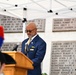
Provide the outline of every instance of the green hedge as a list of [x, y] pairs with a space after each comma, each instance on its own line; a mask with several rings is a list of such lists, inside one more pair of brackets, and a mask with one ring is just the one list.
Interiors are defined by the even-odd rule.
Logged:
[[42, 75], [47, 75], [47, 73], [42, 73]]

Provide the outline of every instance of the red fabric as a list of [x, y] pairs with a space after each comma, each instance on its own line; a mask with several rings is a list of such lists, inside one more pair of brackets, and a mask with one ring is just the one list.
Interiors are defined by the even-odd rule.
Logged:
[[0, 37], [4, 39], [4, 30], [3, 26], [0, 26]]

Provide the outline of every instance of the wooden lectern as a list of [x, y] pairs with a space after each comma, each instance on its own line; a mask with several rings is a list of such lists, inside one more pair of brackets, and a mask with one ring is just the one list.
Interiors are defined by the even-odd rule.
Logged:
[[7, 53], [8, 54], [14, 58], [16, 62], [16, 64], [14, 64], [6, 65], [3, 72], [4, 72], [5, 75], [27, 75], [28, 68], [29, 69], [33, 69], [33, 65], [32, 67], [33, 62], [26, 56], [21, 52], [13, 51], [2, 51], [3, 53]]

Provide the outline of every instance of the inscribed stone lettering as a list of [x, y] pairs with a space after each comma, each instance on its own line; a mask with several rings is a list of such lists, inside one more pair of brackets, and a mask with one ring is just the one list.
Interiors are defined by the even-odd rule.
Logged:
[[76, 18], [54, 18], [53, 21], [53, 30], [51, 31], [56, 32], [61, 31], [59, 32], [64, 31], [76, 31]]
[[[21, 19], [8, 16], [2, 15], [0, 15], [0, 25], [4, 26], [4, 29], [5, 33], [11, 33], [9, 32], [13, 33], [16, 32], [14, 33], [19, 33], [23, 32], [23, 24]], [[45, 31], [45, 19], [35, 19], [33, 20], [28, 20], [27, 23], [33, 21], [31, 22], [35, 22], [37, 26], [38, 31], [43, 32]]]
[[51, 51], [52, 49], [51, 56], [51, 68], [50, 71], [51, 69], [50, 73], [51, 71], [50, 75], [76, 75], [76, 41], [53, 41], [52, 43], [52, 47]]

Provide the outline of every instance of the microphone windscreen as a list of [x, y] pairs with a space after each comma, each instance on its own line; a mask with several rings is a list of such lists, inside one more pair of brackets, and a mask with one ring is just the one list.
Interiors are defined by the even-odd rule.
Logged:
[[17, 49], [20, 43], [15, 44], [17, 45], [11, 50], [13, 51], [17, 51]]

